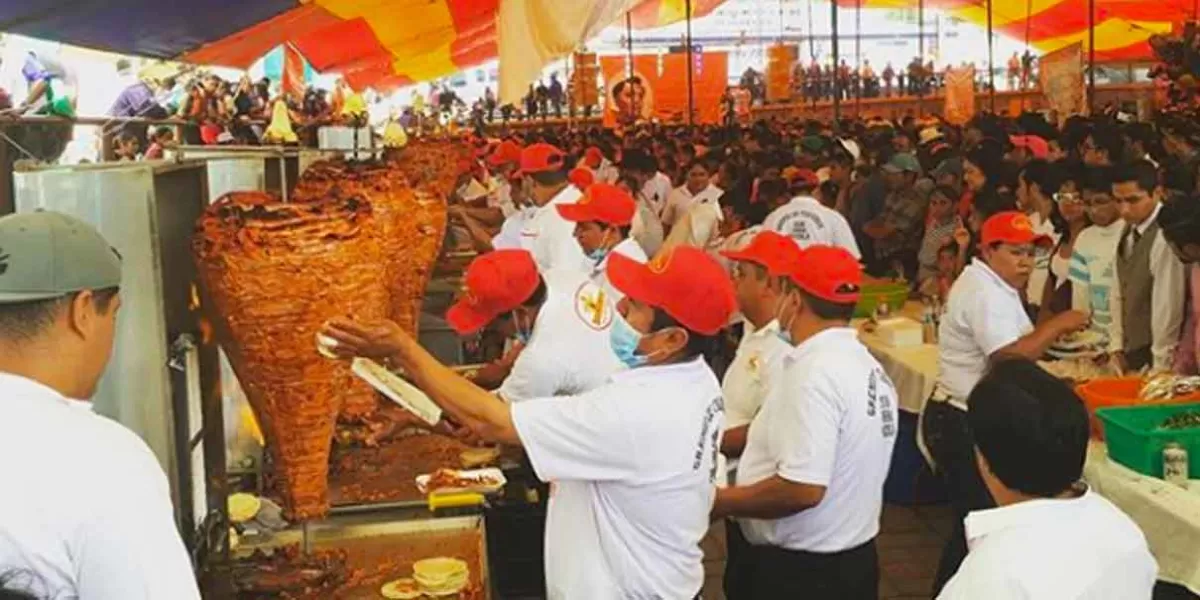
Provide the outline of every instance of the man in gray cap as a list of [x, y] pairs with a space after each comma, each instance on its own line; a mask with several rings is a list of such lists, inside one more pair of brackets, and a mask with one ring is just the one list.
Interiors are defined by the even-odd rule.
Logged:
[[919, 161], [910, 153], [895, 153], [882, 169], [888, 190], [882, 213], [864, 227], [864, 233], [873, 240], [874, 255], [866, 259], [867, 271], [873, 276], [884, 276], [893, 272], [898, 275], [904, 275], [911, 282], [916, 276], [917, 256], [923, 232], [928, 200], [917, 191], [916, 184], [921, 172]]
[[113, 345], [121, 278], [121, 258], [94, 228], [70, 216], [50, 211], [0, 217], [0, 469], [5, 481], [0, 498], [0, 580], [38, 598], [78, 598], [86, 600], [199, 599], [199, 595], [186, 551], [175, 527], [167, 479], [146, 443], [120, 424], [92, 413], [89, 402], [107, 365]]

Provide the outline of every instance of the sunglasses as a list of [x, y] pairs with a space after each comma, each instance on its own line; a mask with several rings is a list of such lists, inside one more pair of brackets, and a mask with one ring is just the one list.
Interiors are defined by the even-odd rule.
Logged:
[[1082, 202], [1082, 197], [1079, 193], [1071, 192], [1060, 192], [1053, 195], [1055, 202], [1059, 204], [1072, 204]]

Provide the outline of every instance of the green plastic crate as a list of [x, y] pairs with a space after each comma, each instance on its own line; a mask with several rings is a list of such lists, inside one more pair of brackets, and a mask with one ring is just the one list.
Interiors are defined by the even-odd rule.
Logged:
[[877, 305], [887, 304], [893, 313], [897, 312], [903, 307], [909, 296], [910, 290], [908, 283], [895, 283], [891, 284], [870, 284], [862, 286], [859, 303], [855, 307], [854, 318], [866, 318], [872, 316]]
[[1200, 403], [1187, 404], [1134, 406], [1103, 408], [1098, 409], [1097, 414], [1103, 423], [1109, 457], [1119, 463], [1142, 474], [1162, 478], [1162, 451], [1166, 445], [1173, 442], [1178, 443], [1189, 453], [1189, 479], [1200, 479], [1200, 428], [1193, 428], [1173, 430], [1160, 430], [1158, 426], [1171, 416], [1188, 411], [1200, 411]]

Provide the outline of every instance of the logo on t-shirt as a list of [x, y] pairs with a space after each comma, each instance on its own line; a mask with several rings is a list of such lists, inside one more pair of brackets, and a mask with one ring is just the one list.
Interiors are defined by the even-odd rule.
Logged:
[[613, 303], [603, 287], [590, 281], [582, 284], [577, 291], [574, 303], [575, 315], [589, 327], [598, 331], [606, 330], [611, 324], [613, 317]]
[[868, 381], [867, 397], [868, 401], [867, 410], [868, 416], [875, 416], [878, 412], [882, 425], [881, 432], [884, 439], [896, 436], [897, 428], [895, 413], [894, 390], [891, 382], [881, 368], [873, 369]]

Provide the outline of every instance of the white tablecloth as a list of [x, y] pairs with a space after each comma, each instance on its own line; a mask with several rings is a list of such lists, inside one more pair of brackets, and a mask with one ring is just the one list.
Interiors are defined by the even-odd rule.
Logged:
[[1106, 447], [1102, 442], [1093, 441], [1090, 446], [1083, 476], [1091, 487], [1125, 512], [1140, 526], [1159, 565], [1159, 579], [1186, 587], [1194, 593], [1200, 594], [1200, 480], [1192, 480], [1187, 490], [1153, 477], [1144, 476], [1108, 459]]
[[[898, 348], [888, 346], [876, 334], [863, 332], [861, 326], [866, 320], [856, 320], [851, 324], [859, 329], [859, 338], [881, 365], [895, 384], [899, 398], [898, 402], [901, 409], [918, 415], [932, 392], [937, 377], [938, 367], [938, 347], [934, 344], [922, 344], [917, 346]], [[921, 303], [910, 301], [900, 313], [915, 320], [920, 318]]]

